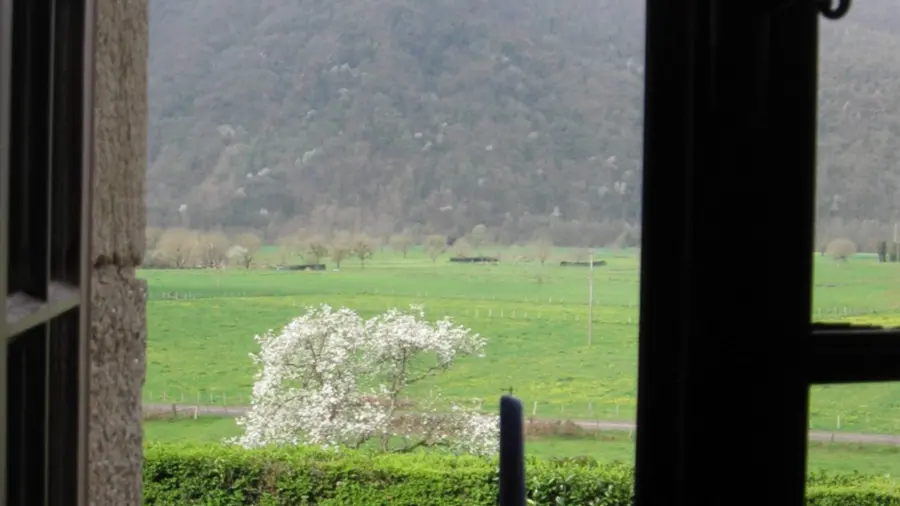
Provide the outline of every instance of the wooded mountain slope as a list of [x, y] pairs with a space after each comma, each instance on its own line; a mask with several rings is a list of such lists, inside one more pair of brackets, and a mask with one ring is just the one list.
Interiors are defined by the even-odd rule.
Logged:
[[[527, 239], [537, 230], [552, 226], [557, 242], [602, 242], [628, 224], [638, 224], [641, 168], [643, 2], [630, 0], [349, 0], [150, 0], [151, 28], [148, 202], [150, 223], [165, 226], [278, 228], [300, 226], [326, 232], [336, 228], [384, 234], [408, 227], [458, 235], [483, 222], [505, 241]], [[890, 32], [900, 26], [900, 15], [888, 0], [855, 3], [847, 20], [823, 23], [820, 136], [820, 216], [849, 220], [875, 220], [886, 224], [900, 218], [900, 168], [896, 167], [900, 114], [900, 40]]]

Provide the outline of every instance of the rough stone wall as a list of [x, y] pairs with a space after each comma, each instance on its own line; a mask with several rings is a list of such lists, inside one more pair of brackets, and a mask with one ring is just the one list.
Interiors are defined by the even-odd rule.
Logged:
[[144, 189], [146, 158], [146, 129], [147, 113], [146, 74], [148, 45], [147, 0], [96, 0], [95, 69], [95, 122], [93, 206], [93, 245], [91, 365], [91, 382], [89, 455], [90, 503], [97, 506], [136, 506], [141, 504], [142, 461], [141, 390], [145, 379], [146, 356], [145, 283], [135, 277], [135, 269], [140, 263], [144, 247]]

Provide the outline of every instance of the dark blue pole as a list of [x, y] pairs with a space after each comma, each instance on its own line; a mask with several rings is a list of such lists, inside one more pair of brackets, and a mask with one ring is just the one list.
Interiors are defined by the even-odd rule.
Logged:
[[500, 440], [499, 463], [499, 506], [525, 506], [526, 499], [522, 406], [520, 401], [513, 396], [503, 395], [500, 401]]

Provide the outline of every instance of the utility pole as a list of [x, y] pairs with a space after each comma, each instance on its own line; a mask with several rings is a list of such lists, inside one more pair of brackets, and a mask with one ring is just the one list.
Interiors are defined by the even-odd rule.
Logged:
[[594, 283], [594, 251], [592, 247], [590, 251], [589, 270], [589, 295], [588, 318], [588, 346], [592, 346], [593, 328], [593, 320], [592, 316], [593, 308], [593, 297], [594, 291], [593, 287]]

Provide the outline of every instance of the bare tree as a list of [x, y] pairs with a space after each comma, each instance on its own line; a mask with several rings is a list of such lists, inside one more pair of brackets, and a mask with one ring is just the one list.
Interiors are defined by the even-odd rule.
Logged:
[[326, 258], [329, 254], [329, 247], [327, 242], [323, 237], [316, 235], [306, 240], [303, 250], [303, 253], [306, 263], [317, 265], [321, 263], [322, 259]]
[[361, 267], [364, 267], [366, 260], [372, 258], [375, 247], [374, 241], [366, 234], [358, 234], [353, 238], [352, 245], [352, 254], [360, 260]]
[[163, 231], [160, 227], [148, 226], [145, 230], [145, 250], [149, 253], [154, 251], [157, 247], [159, 240], [163, 233]]
[[447, 250], [447, 237], [442, 235], [431, 235], [426, 240], [425, 247], [427, 252], [433, 263]]
[[229, 257], [237, 261], [247, 269], [250, 268], [262, 245], [262, 241], [256, 234], [250, 233], [241, 233], [235, 239], [235, 245], [229, 253]]
[[330, 250], [331, 256], [335, 263], [336, 268], [339, 269], [342, 261], [352, 254], [354, 244], [352, 238], [347, 232], [338, 232], [331, 242], [331, 246]]
[[453, 256], [459, 258], [463, 258], [467, 256], [471, 250], [471, 246], [469, 242], [465, 238], [461, 238], [454, 242], [452, 249]]
[[485, 244], [487, 237], [487, 227], [483, 224], [479, 224], [474, 227], [469, 235], [469, 243], [481, 256], [481, 247]]
[[161, 234], [157, 243], [156, 252], [159, 258], [165, 265], [176, 268], [184, 268], [190, 265], [194, 260], [197, 242], [197, 233], [184, 228], [174, 228], [166, 230]]
[[826, 247], [826, 253], [838, 261], [845, 261], [857, 251], [856, 246], [851, 240], [844, 238], [839, 238], [830, 241]]
[[412, 244], [412, 238], [407, 234], [395, 234], [390, 237], [389, 243], [393, 250], [397, 252], [402, 253], [403, 258], [406, 259], [408, 251]]
[[226, 260], [229, 247], [229, 241], [227, 236], [223, 233], [219, 231], [212, 231], [198, 235], [198, 256], [205, 266], [209, 268], [218, 268], [222, 266]]
[[549, 260], [552, 255], [553, 249], [553, 245], [551, 241], [547, 239], [539, 239], [533, 242], [532, 247], [535, 258], [539, 261], [542, 267], [548, 259]]
[[303, 250], [303, 242], [302, 237], [298, 234], [290, 234], [279, 237], [276, 241], [278, 260], [281, 265], [287, 265], [297, 256], [301, 254]]
[[517, 265], [523, 261], [523, 257], [521, 247], [517, 245], [513, 244], [504, 249], [499, 252], [499, 255], [502, 261], [512, 263], [513, 265]]

